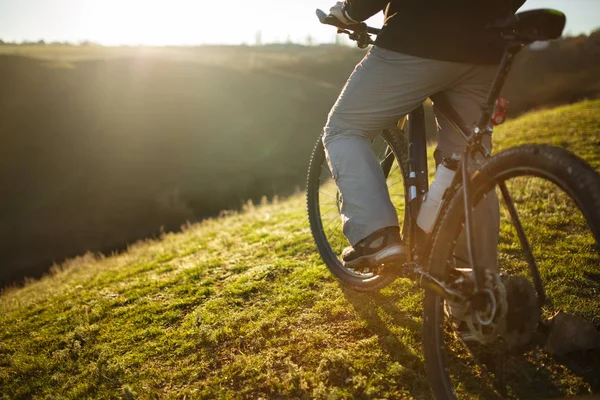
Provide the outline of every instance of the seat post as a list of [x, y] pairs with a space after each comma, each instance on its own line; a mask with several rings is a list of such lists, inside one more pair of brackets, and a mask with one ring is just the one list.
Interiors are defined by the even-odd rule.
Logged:
[[505, 51], [486, 101], [482, 108], [482, 113], [479, 121], [477, 125], [478, 131], [485, 131], [490, 121], [492, 114], [494, 111], [496, 101], [500, 94], [505, 83], [517, 53], [521, 50], [522, 46], [521, 44], [510, 44]]

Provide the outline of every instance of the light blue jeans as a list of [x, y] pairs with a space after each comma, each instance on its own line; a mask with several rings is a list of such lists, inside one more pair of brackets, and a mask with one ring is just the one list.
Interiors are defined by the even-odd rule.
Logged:
[[[480, 106], [484, 101], [490, 88], [497, 66], [475, 65], [425, 59], [402, 54], [373, 46], [356, 67], [343, 89], [331, 111], [324, 129], [323, 141], [329, 166], [343, 199], [341, 211], [344, 234], [352, 246], [377, 230], [391, 226], [398, 226], [398, 216], [391, 202], [382, 170], [371, 148], [372, 140], [385, 129], [394, 127], [400, 119], [421, 104], [430, 96], [442, 91], [467, 124], [474, 124], [480, 115]], [[476, 236], [483, 246], [478, 246], [476, 257], [490, 267], [496, 263], [499, 222], [498, 198], [494, 192], [477, 206], [475, 213]], [[463, 153], [466, 141], [444, 118], [438, 117], [439, 133], [436, 157], [438, 161], [455, 153]], [[491, 150], [491, 139], [485, 144]]]

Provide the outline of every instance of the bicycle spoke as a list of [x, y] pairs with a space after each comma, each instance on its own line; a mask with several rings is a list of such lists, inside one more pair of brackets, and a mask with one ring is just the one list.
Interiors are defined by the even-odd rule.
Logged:
[[328, 222], [332, 220], [336, 220], [340, 218], [339, 214], [338, 213], [333, 211], [330, 211], [326, 213], [322, 213], [322, 220], [326, 220], [325, 219], [330, 217], [330, 215], [334, 215], [333, 216]]
[[504, 202], [508, 210], [521, 244], [521, 246], [530, 269], [538, 295], [538, 298], [541, 304], [545, 303], [547, 299], [537, 264], [533, 256], [531, 246], [526, 236], [513, 201], [504, 182], [497, 182], [503, 197]]
[[328, 209], [325, 212], [321, 211], [322, 216], [324, 216], [329, 213], [333, 211], [331, 210], [337, 209], [337, 204], [333, 202], [329, 202], [325, 203], [321, 203], [320, 206], [320, 210], [324, 210]]
[[[344, 237], [343, 235], [339, 235], [339, 239], [338, 246], [340, 255], [343, 250], [344, 246]], [[340, 228], [341, 226], [341, 221], [340, 223]]]
[[401, 180], [399, 180], [390, 185], [388, 185], [388, 191], [389, 189], [390, 188], [396, 186], [398, 184], [404, 182]]
[[337, 216], [335, 217], [328, 222], [323, 228], [324, 229], [328, 227], [335, 221], [341, 219], [339, 218], [341, 217]]
[[[333, 233], [338, 230], [341, 225], [341, 221], [340, 224], [336, 225], [335, 226], [333, 229], [329, 230], [328, 234], [328, 238], [334, 238], [336, 235]], [[336, 254], [339, 254], [339, 252], [336, 252]]]
[[337, 201], [336, 197], [327, 193], [323, 192], [319, 192], [320, 196], [321, 194], [326, 196], [330, 198], [335, 200], [337, 203]]
[[337, 204], [334, 204], [333, 206], [323, 213], [322, 214], [322, 215], [326, 215], [332, 211], [337, 208]]
[[387, 150], [387, 146], [383, 145], [381, 145], [379, 149], [379, 151], [377, 155], [377, 158], [383, 162], [384, 162], [384, 151]]
[[[380, 154], [379, 160], [380, 158], [380, 164], [382, 166], [392, 158], [393, 158], [393, 153], [391, 150], [385, 154]], [[389, 174], [388, 172], [388, 176], [392, 173], [390, 172]], [[389, 149], [388, 147], [387, 149]]]

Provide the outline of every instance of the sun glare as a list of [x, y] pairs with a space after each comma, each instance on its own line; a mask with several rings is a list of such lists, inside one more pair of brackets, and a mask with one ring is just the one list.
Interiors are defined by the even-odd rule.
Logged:
[[255, 33], [244, 19], [243, 15], [232, 13], [226, 14], [222, 5], [215, 2], [187, 0], [157, 1], [129, 0], [125, 1], [115, 0], [106, 0], [102, 2], [88, 3], [82, 12], [89, 13], [92, 17], [90, 26], [84, 27], [89, 37], [95, 38], [102, 43], [107, 45], [136, 44], [148, 45], [193, 44], [240, 41], [240, 37], [253, 37]]
[[[335, 31], [318, 23], [314, 13], [315, 8], [328, 9], [330, 1], [321, 0], [307, 0], [296, 2], [282, 2], [274, 0], [257, 0], [251, 3], [244, 0], [231, 0], [227, 3], [203, 0], [126, 0], [105, 0], [101, 2], [94, 0], [79, 0], [78, 8], [81, 17], [77, 27], [77, 34], [81, 40], [86, 39], [109, 45], [175, 45], [195, 45], [209, 43], [234, 44], [254, 44], [259, 30], [264, 43], [293, 41], [304, 43], [310, 34], [314, 43], [331, 42], [335, 39]], [[382, 18], [380, 14], [373, 23], [380, 26]]]

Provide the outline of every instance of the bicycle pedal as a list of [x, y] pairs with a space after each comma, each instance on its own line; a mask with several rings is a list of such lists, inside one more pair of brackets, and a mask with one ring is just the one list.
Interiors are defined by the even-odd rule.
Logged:
[[383, 274], [392, 275], [399, 277], [408, 277], [407, 271], [412, 271], [412, 269], [407, 269], [406, 266], [409, 263], [392, 262], [381, 264], [378, 268], [379, 274]]

